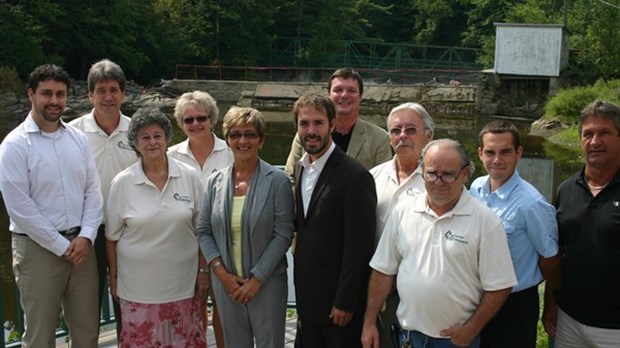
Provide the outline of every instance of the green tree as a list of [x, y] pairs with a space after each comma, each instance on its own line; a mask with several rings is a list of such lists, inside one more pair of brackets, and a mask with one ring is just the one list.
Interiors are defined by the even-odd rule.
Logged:
[[41, 46], [43, 38], [40, 25], [28, 12], [26, 8], [20, 4], [13, 5], [4, 0], [0, 0], [0, 34], [0, 66], [14, 67], [18, 72], [20, 76], [24, 77], [36, 66], [42, 63], [45, 59], [45, 54]]
[[460, 46], [460, 38], [454, 33], [459, 33], [463, 31], [467, 28], [467, 19], [464, 15], [469, 9], [469, 5], [467, 1], [459, 0], [410, 0], [416, 12], [414, 24], [415, 32], [413, 39], [415, 43], [430, 45], [439, 45]]
[[571, 33], [571, 47], [577, 51], [576, 60], [576, 70], [587, 82], [592, 82], [601, 77], [606, 79], [620, 77], [620, 33], [617, 29], [617, 24], [620, 20], [620, 1], [616, 0], [599, 1], [575, 0], [570, 11], [569, 21], [568, 25]]

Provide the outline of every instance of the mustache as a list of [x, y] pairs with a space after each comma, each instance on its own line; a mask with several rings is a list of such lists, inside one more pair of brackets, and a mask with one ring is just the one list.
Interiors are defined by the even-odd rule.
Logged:
[[413, 147], [413, 142], [405, 140], [401, 140], [395, 147], [395, 149], [397, 149], [401, 147]]
[[305, 135], [304, 140], [308, 141], [306, 140], [319, 140], [322, 138], [317, 134], [310, 134], [306, 136]]

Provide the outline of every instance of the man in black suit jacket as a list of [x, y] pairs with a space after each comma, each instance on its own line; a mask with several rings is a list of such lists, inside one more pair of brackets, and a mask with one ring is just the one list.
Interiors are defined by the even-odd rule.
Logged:
[[335, 113], [333, 104], [328, 98], [318, 95], [309, 95], [298, 98], [293, 109], [298, 132], [306, 154], [295, 167], [297, 237], [294, 258], [294, 275], [299, 323], [296, 340], [296, 347], [316, 348], [327, 347], [361, 347], [361, 330], [369, 272], [369, 261], [373, 253], [375, 228], [376, 194], [374, 180], [368, 171], [357, 161], [349, 157], [334, 144], [331, 138]]

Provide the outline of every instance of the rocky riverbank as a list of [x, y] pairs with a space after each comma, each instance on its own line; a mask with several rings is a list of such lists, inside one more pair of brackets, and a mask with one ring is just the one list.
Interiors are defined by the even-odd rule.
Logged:
[[[171, 112], [177, 97], [176, 93], [171, 92], [162, 86], [158, 86], [147, 89], [132, 82], [128, 82], [126, 90], [126, 98], [122, 107], [123, 113], [130, 115], [134, 113], [138, 108], [145, 106], [156, 106], [167, 112]], [[23, 120], [31, 109], [31, 105], [26, 92], [20, 95], [10, 92], [0, 92], [0, 119], [11, 119]], [[88, 112], [93, 108], [88, 96], [87, 86], [85, 81], [73, 81], [70, 90], [66, 109], [63, 118], [69, 120], [84, 114]]]

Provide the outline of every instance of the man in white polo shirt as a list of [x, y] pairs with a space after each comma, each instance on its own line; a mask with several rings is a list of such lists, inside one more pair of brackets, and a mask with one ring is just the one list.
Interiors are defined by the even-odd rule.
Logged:
[[[394, 158], [371, 169], [370, 172], [374, 179], [377, 191], [377, 226], [375, 243], [378, 243], [390, 213], [398, 203], [411, 198], [425, 191], [424, 182], [422, 178], [422, 171], [419, 161], [420, 154], [425, 145], [433, 139], [434, 121], [422, 105], [417, 103], [407, 102], [392, 109], [387, 119], [387, 128], [389, 132], [390, 142], [395, 154]], [[381, 346], [391, 348], [393, 343], [391, 326], [398, 322], [396, 315], [396, 310], [400, 301], [395, 285], [387, 299], [384, 307], [381, 312], [378, 324]]]
[[410, 204], [399, 204], [392, 212], [370, 264], [373, 269], [370, 280], [367, 307], [364, 319], [362, 339], [365, 348], [378, 347], [378, 333], [376, 325], [376, 318], [397, 273], [397, 289], [401, 299], [397, 312], [399, 323], [402, 328], [399, 342], [420, 348], [425, 342], [444, 347], [479, 347], [479, 332], [502, 305], [516, 282], [503, 225], [494, 213], [469, 195], [463, 185], [473, 171], [473, 165], [462, 145], [451, 139], [441, 139], [430, 142], [421, 153], [421, 159], [426, 192], [415, 197]]
[[[126, 79], [123, 71], [119, 65], [107, 59], [92, 64], [87, 79], [90, 100], [94, 107], [92, 111], [68, 123], [86, 134], [91, 149], [94, 154], [98, 172], [101, 179], [101, 188], [104, 200], [104, 207], [109, 194], [112, 179], [121, 171], [137, 161], [137, 156], [127, 140], [127, 134], [130, 118], [122, 114], [120, 109], [126, 95]], [[103, 298], [104, 289], [106, 285], [108, 264], [105, 247], [105, 214], [103, 222], [99, 227], [95, 247], [98, 267], [99, 287], [98, 291], [100, 308]], [[113, 304], [118, 336], [121, 326], [120, 309], [117, 302], [113, 300]]]

